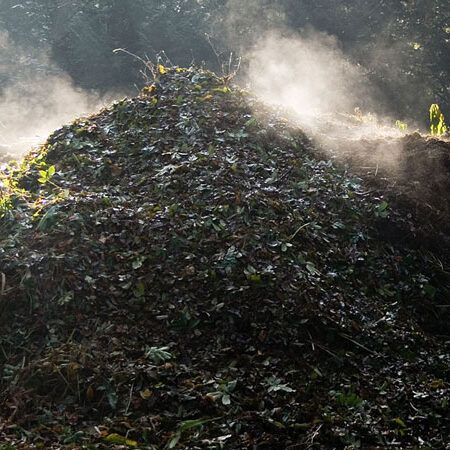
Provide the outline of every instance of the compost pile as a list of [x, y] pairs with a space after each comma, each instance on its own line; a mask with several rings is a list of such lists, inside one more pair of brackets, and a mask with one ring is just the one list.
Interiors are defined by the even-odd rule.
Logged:
[[399, 138], [394, 136], [390, 138], [347, 140], [341, 138], [337, 150], [331, 152], [336, 159], [349, 165], [353, 173], [358, 174], [364, 178], [365, 182], [382, 191], [385, 198], [393, 201], [397, 208], [403, 207], [405, 213], [414, 216], [416, 227], [420, 230], [421, 240], [426, 240], [429, 247], [444, 257], [450, 253], [450, 141], [433, 137], [423, 136], [416, 132]]
[[136, 98], [125, 99], [89, 118], [81, 119], [55, 132], [41, 148], [4, 170], [1, 186], [0, 255], [0, 441], [15, 448], [76, 449], [131, 448], [240, 449], [424, 447], [443, 448], [449, 435], [448, 262], [418, 243], [415, 218], [385, 199], [385, 195], [317, 153], [310, 140], [276, 113], [207, 71], [159, 68], [160, 76]]

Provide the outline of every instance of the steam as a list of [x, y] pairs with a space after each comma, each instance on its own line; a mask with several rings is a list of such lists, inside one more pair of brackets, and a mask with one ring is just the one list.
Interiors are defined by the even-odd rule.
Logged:
[[9, 153], [16, 157], [26, 152], [32, 147], [45, 141], [46, 137], [54, 130], [80, 116], [88, 114], [98, 109], [104, 105], [106, 99], [76, 87], [70, 78], [51, 62], [47, 55], [43, 52], [34, 55], [13, 44], [5, 34], [0, 34], [0, 55], [3, 56], [0, 68], [0, 79], [8, 77], [4, 88], [0, 92], [0, 153]]
[[370, 83], [363, 67], [351, 62], [340, 47], [339, 42], [335, 37], [315, 31], [310, 31], [302, 36], [273, 31], [264, 35], [251, 51], [247, 75], [248, 83], [255, 94], [266, 103], [282, 107], [291, 120], [310, 135], [322, 148], [331, 152], [333, 156], [344, 159], [359, 167], [373, 167], [377, 173], [380, 168], [392, 172], [398, 169], [404, 145], [399, 138], [405, 134], [394, 126], [395, 119], [385, 116], [380, 117], [372, 111], [388, 110], [387, 106], [382, 103], [380, 93]]
[[400, 135], [395, 129], [391, 129], [371, 111], [379, 109], [375, 99], [376, 91], [368, 81], [363, 68], [351, 62], [340, 48], [338, 40], [332, 36], [317, 32], [309, 32], [307, 36], [284, 36], [279, 32], [269, 32], [257, 45], [250, 55], [248, 78], [251, 87], [262, 101], [276, 105], [280, 105], [290, 111], [303, 126], [316, 133], [326, 132], [333, 135], [341, 131], [348, 137], [349, 127], [358, 135], [370, 135], [382, 129], [384, 134]]
[[273, 103], [278, 103], [293, 110], [301, 117], [306, 118], [324, 111], [331, 113], [352, 111], [364, 97], [364, 87], [361, 82], [362, 74], [359, 68], [349, 63], [338, 47], [336, 39], [330, 36], [317, 33], [313, 36], [304, 38], [283, 37], [277, 33], [269, 33], [258, 45], [251, 56], [249, 75], [252, 84], [263, 100]]
[[51, 75], [44, 78], [38, 77], [33, 77], [24, 82], [12, 84], [3, 92], [0, 98], [0, 144], [10, 152], [16, 154], [25, 152], [32, 146], [42, 142], [54, 130], [79, 116], [84, 115], [97, 109], [101, 103], [98, 97], [76, 88], [68, 77], [64, 75]]

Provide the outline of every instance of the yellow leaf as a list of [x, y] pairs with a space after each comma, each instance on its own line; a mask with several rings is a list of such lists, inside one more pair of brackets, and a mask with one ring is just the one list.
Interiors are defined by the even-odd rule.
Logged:
[[78, 363], [72, 362], [68, 364], [67, 369], [67, 373], [68, 379], [72, 381], [75, 380], [76, 380], [78, 371], [80, 369], [80, 365]]
[[142, 89], [142, 93], [146, 95], [153, 95], [156, 91], [156, 87], [153, 83], [152, 85], [147, 86]]
[[148, 389], [143, 390], [145, 391], [140, 391], [140, 395], [145, 401], [153, 395], [153, 392]]
[[445, 382], [441, 379], [435, 379], [437, 380], [433, 380], [430, 384], [430, 387], [434, 389], [440, 389], [445, 387]]
[[229, 87], [223, 86], [225, 87], [215, 88], [213, 90], [214, 92], [218, 92], [221, 93], [226, 94], [232, 91], [231, 90]]
[[104, 438], [105, 441], [114, 444], [125, 445], [129, 447], [136, 447], [139, 445], [136, 441], [128, 439], [127, 438], [116, 433], [111, 433], [113, 434], [109, 434], [106, 438]]
[[167, 73], [167, 69], [161, 64], [159, 64], [158, 67], [158, 72], [162, 75], [163, 75]]

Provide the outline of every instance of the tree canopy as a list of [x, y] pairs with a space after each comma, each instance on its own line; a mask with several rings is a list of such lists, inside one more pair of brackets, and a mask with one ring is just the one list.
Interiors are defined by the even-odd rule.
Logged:
[[390, 110], [401, 116], [415, 117], [424, 115], [430, 103], [439, 102], [446, 111], [450, 105], [450, 58], [448, 58], [450, 37], [450, 4], [444, 0], [425, 1], [415, 0], [398, 2], [349, 0], [337, 3], [331, 0], [254, 0], [246, 2], [230, 0], [106, 0], [95, 2], [84, 0], [29, 0], [18, 3], [13, 0], [3, 0], [0, 10], [0, 29], [6, 31], [13, 42], [30, 52], [39, 48], [49, 51], [52, 59], [82, 87], [103, 90], [128, 87], [134, 83], [140, 83], [138, 62], [123, 54], [113, 54], [114, 49], [123, 48], [142, 57], [155, 58], [162, 50], [175, 65], [204, 64], [213, 70], [219, 68], [217, 52], [240, 54], [245, 60], [246, 53], [265, 31], [271, 28], [281, 28], [286, 31], [298, 33], [311, 28], [336, 36], [347, 55], [366, 70], [368, 79], [375, 84], [389, 101]]

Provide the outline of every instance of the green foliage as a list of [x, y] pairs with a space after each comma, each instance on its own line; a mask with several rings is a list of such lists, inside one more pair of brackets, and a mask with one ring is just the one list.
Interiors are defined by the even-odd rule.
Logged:
[[192, 330], [196, 328], [200, 324], [200, 320], [195, 317], [190, 310], [186, 306], [180, 313], [178, 319], [174, 320], [172, 324], [173, 328], [181, 332], [187, 332]]
[[18, 181], [18, 177], [28, 168], [27, 164], [23, 163], [19, 166], [15, 161], [8, 165], [4, 171], [0, 173], [0, 219], [6, 216], [7, 214], [19, 200], [29, 200], [29, 193], [20, 187]]
[[341, 406], [348, 407], [357, 407], [361, 405], [363, 401], [358, 395], [352, 392], [345, 393], [341, 392], [336, 392], [335, 395], [335, 399], [337, 403]]
[[4, 217], [7, 213], [7, 212], [11, 210], [12, 206], [12, 202], [11, 195], [7, 193], [2, 193], [0, 190], [0, 218]]
[[291, 393], [295, 392], [295, 390], [289, 387], [287, 384], [283, 383], [281, 379], [274, 376], [270, 377], [265, 380], [265, 384], [267, 387], [267, 392], [270, 393], [283, 392], [287, 393]]
[[380, 218], [384, 218], [388, 217], [389, 213], [389, 206], [388, 202], [384, 201], [375, 207], [374, 213], [375, 211], [375, 216]]
[[431, 135], [436, 136], [441, 136], [447, 133], [447, 127], [444, 116], [438, 104], [432, 104], [429, 111], [430, 121], [430, 131]]
[[408, 428], [405, 422], [402, 418], [398, 417], [397, 417], [392, 420], [392, 424], [394, 428], [399, 436], [404, 436], [406, 433], [408, 429]]
[[[57, 207], [55, 206], [51, 206], [42, 216], [39, 220], [37, 227], [37, 230], [43, 232], [48, 230], [56, 223], [57, 219]], [[39, 218], [39, 213], [40, 211], [38, 210], [35, 216], [36, 219]]]
[[56, 166], [52, 165], [51, 166], [44, 170], [39, 170], [39, 175], [38, 182], [42, 184], [45, 184], [49, 182], [54, 175], [56, 171], [55, 167]]
[[395, 123], [395, 127], [401, 131], [406, 132], [408, 128], [408, 124], [405, 122], [398, 120]]
[[229, 382], [223, 381], [219, 383], [215, 383], [216, 391], [211, 392], [207, 394], [207, 397], [214, 401], [220, 399], [223, 405], [231, 405], [231, 395], [235, 389], [237, 384], [237, 379]]
[[190, 430], [201, 429], [204, 424], [217, 420], [218, 419], [195, 419], [193, 420], [187, 420], [180, 423], [176, 431], [171, 438], [167, 444], [166, 448], [171, 449], [175, 448], [179, 442], [181, 438], [183, 433]]
[[173, 355], [168, 351], [169, 347], [164, 346], [166, 347], [150, 347], [146, 350], [145, 355], [146, 357], [156, 364], [161, 364], [166, 362], [172, 359]]

